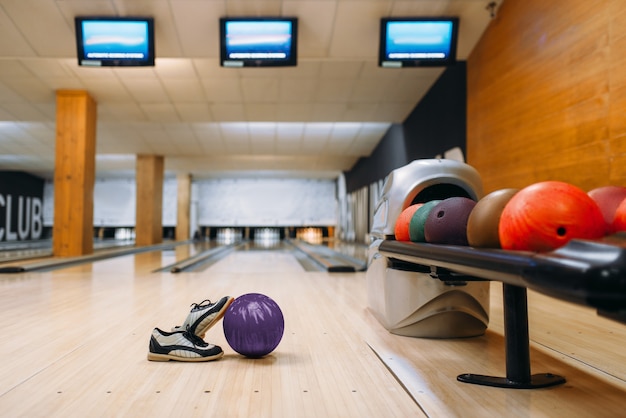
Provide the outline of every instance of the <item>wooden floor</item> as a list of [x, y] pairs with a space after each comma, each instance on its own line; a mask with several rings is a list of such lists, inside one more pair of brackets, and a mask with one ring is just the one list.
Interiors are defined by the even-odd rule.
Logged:
[[[235, 252], [202, 273], [150, 273], [191, 251], [176, 247], [176, 251], [136, 254], [53, 272], [0, 275], [0, 325], [4, 333], [0, 341], [0, 417], [108, 417], [115, 416], [192, 417], [496, 417], [614, 417], [626, 415], [626, 326], [600, 317], [591, 310], [529, 292], [532, 373], [556, 373], [568, 379], [564, 386], [535, 390], [500, 389], [457, 382], [458, 373], [505, 375], [501, 285], [492, 282], [490, 327], [483, 337], [454, 340], [436, 340], [401, 337], [386, 332], [367, 310], [365, 273], [306, 273], [289, 253], [280, 251]], [[206, 339], [223, 347], [226, 355], [218, 361], [205, 363], [150, 362], [146, 360], [150, 331], [155, 327], [166, 329], [183, 321], [192, 302], [251, 292], [264, 293], [278, 302], [285, 316], [285, 333], [280, 345], [270, 356], [255, 360], [243, 358], [227, 346], [220, 323], [207, 333]]]

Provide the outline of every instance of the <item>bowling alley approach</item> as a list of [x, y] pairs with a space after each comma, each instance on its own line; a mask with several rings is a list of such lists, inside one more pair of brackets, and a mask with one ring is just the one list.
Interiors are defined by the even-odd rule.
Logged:
[[0, 0], [0, 330], [0, 417], [525, 417], [623, 417], [626, 401], [626, 149], [624, 52], [626, 1], [538, 0], [263, 0], [192, 1], [188, 0]]

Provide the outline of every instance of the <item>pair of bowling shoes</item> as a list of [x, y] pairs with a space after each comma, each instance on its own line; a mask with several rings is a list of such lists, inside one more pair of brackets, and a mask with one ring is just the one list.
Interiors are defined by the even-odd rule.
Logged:
[[149, 345], [148, 360], [153, 361], [170, 361], [199, 362], [217, 360], [223, 356], [223, 350], [218, 346], [207, 342], [203, 339], [207, 331], [224, 316], [227, 309], [235, 298], [228, 296], [224, 296], [215, 303], [207, 299], [199, 303], [194, 303], [187, 317], [182, 325], [173, 327], [170, 333], [155, 327], [152, 332]]

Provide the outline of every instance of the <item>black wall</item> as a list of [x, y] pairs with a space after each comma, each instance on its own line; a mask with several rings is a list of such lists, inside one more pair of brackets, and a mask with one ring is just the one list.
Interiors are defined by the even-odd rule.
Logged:
[[349, 172], [345, 173], [347, 192], [351, 192], [384, 178], [393, 170], [407, 164], [416, 159], [431, 158], [452, 148], [459, 147], [465, 156], [466, 146], [466, 61], [460, 61], [455, 65], [447, 68], [403, 123], [392, 125], [373, 152], [371, 156], [360, 159]]

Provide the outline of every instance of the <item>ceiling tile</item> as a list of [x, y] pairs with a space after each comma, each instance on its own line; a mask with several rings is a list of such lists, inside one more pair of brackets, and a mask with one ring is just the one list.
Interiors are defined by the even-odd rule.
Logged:
[[206, 103], [174, 103], [175, 108], [182, 122], [207, 122], [213, 120], [209, 105]]
[[218, 18], [225, 15], [224, 2], [197, 0], [177, 0], [176, 5], [172, 10], [174, 20], [178, 29], [178, 34], [180, 41], [182, 52], [184, 56], [198, 57], [219, 57], [219, 37]]
[[168, 103], [144, 103], [139, 105], [143, 111], [146, 115], [149, 120], [155, 122], [163, 123], [167, 123], [180, 122], [181, 121], [175, 108], [172, 104]]
[[[28, 44], [36, 53], [40, 57], [67, 57], [75, 54], [74, 23], [66, 20], [54, 1], [28, 0], [3, 0], [2, 7], [9, 16], [12, 24], [16, 26]], [[24, 48], [25, 52], [31, 48]], [[10, 38], [15, 38], [9, 33]], [[18, 52], [18, 56], [23, 54]]]
[[369, 59], [373, 60], [377, 59], [378, 50], [380, 18], [389, 14], [389, 1], [360, 1], [338, 1], [333, 30], [333, 39], [331, 43], [329, 54], [332, 58], [342, 59], [351, 58]]

